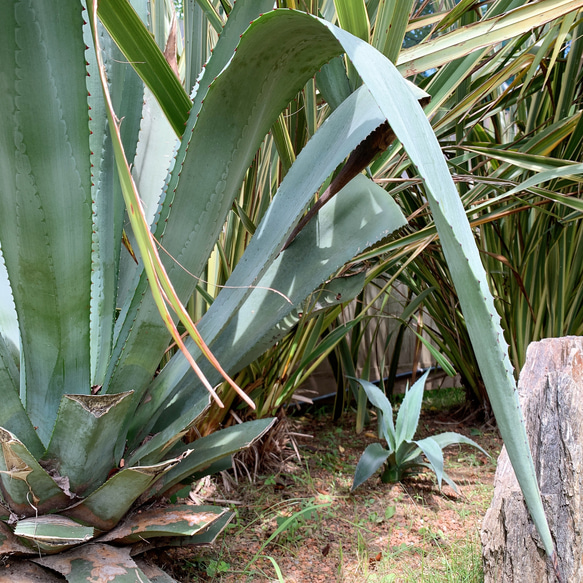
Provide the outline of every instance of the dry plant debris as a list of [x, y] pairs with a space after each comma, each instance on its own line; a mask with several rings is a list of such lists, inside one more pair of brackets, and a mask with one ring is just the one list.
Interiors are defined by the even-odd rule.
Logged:
[[[215, 477], [197, 485], [195, 500], [229, 505], [237, 516], [213, 548], [204, 549], [178, 549], [153, 555], [152, 560], [172, 571], [174, 577], [184, 583], [196, 581], [266, 583], [281, 581], [288, 583], [322, 583], [326, 582], [373, 583], [480, 581], [480, 554], [478, 530], [492, 496], [495, 461], [502, 445], [496, 430], [471, 418], [456, 422], [447, 411], [423, 411], [419, 429], [421, 437], [451, 429], [471, 437], [492, 455], [490, 459], [469, 446], [453, 446], [445, 449], [446, 468], [460, 489], [458, 495], [446, 485], [439, 491], [433, 475], [422, 473], [403, 483], [388, 485], [373, 477], [353, 494], [349, 492], [356, 463], [365, 446], [377, 439], [374, 423], [360, 436], [354, 435], [354, 418], [347, 414], [335, 425], [325, 413], [288, 419], [279, 425], [280, 446], [271, 445], [271, 451], [278, 452], [280, 463], [276, 471], [271, 461], [266, 471], [255, 459], [247, 471], [237, 470], [238, 480]], [[468, 570], [458, 579], [451, 578], [451, 569]], [[289, 433], [298, 447], [301, 459], [295, 454]], [[287, 435], [281, 428], [287, 422]]]

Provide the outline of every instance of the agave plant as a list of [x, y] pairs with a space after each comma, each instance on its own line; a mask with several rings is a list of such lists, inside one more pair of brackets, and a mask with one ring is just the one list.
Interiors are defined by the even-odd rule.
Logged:
[[357, 465], [351, 490], [355, 489], [373, 475], [380, 467], [385, 465], [380, 477], [383, 483], [392, 483], [400, 481], [407, 475], [424, 468], [432, 470], [436, 476], [440, 489], [443, 479], [457, 492], [457, 486], [444, 470], [443, 448], [457, 444], [472, 445], [488, 455], [478, 444], [463, 435], [453, 432], [447, 432], [422, 439], [415, 439], [418, 427], [425, 384], [429, 371], [427, 371], [411, 388], [407, 389], [395, 422], [393, 418], [393, 408], [384, 393], [372, 383], [361, 379], [358, 381], [364, 389], [370, 402], [378, 409], [378, 417], [379, 429], [387, 443], [388, 450], [377, 443], [370, 444], [363, 453]]
[[[162, 502], [189, 481], [229, 466], [231, 455], [267, 431], [274, 420], [265, 419], [234, 426], [187, 444], [181, 438], [208, 407], [210, 389], [225, 377], [212, 352], [231, 374], [260, 354], [291, 327], [305, 298], [359, 251], [405, 223], [403, 215], [383, 190], [362, 176], [351, 183], [307, 225], [285, 252], [282, 248], [309, 199], [343, 158], [385, 119], [366, 92], [353, 96], [293, 166], [229, 283], [195, 329], [180, 307], [193, 291], [257, 149], [279, 113], [324, 62], [342, 50], [336, 38], [317, 21], [286, 12], [261, 18], [240, 37], [270, 2], [240, 2], [231, 13], [191, 101], [142, 22], [147, 4], [109, 3], [87, 4], [72, 0], [50, 7], [44, 2], [5, 1], [2, 5], [0, 73], [3, 109], [0, 119], [0, 241], [2, 253], [0, 320], [0, 391], [5, 405], [0, 412], [0, 489], [2, 500], [0, 551], [4, 556], [34, 558], [35, 564], [11, 559], [8, 579], [90, 581], [107, 573], [108, 580], [157, 580], [158, 572], [133, 556], [157, 545], [208, 544], [225, 527], [231, 514], [221, 508], [167, 505]], [[182, 341], [167, 306], [171, 305], [195, 339]], [[159, 370], [172, 334], [181, 349]], [[340, 296], [355, 282], [338, 280], [325, 295]], [[325, 43], [310, 41], [315, 31]]]
[[[143, 503], [167, 495], [185, 481], [227, 466], [230, 454], [268, 429], [270, 420], [237, 426], [187, 445], [180, 439], [209, 404], [207, 390], [257, 357], [296, 322], [304, 299], [356, 254], [404, 224], [403, 216], [387, 193], [363, 175], [357, 175], [289, 242], [290, 236], [312, 197], [345, 157], [379, 127], [392, 128], [426, 183], [427, 194], [474, 344], [483, 346], [479, 361], [508, 450], [548, 554], [555, 556], [544, 514], [500, 326], [469, 225], [438, 144], [419, 102], [428, 95], [405, 81], [391, 62], [367, 43], [319, 18], [289, 10], [270, 11], [270, 1], [237, 2], [225, 23], [214, 51], [189, 98], [137, 13], [128, 2], [88, 2], [85, 25], [80, 2], [67, 0], [54, 6], [40, 0], [3, 0], [0, 28], [0, 72], [3, 106], [0, 116], [0, 240], [7, 276], [4, 283], [15, 303], [2, 301], [2, 445], [3, 553], [35, 557], [35, 563], [64, 575], [70, 581], [85, 581], [106, 569], [110, 580], [157, 578], [130, 556], [130, 549], [111, 546], [141, 541], [134, 555], [159, 536], [164, 544], [208, 542], [229, 519], [222, 510], [201, 509], [196, 519], [191, 506], [176, 513], [143, 509]], [[321, 67], [344, 52], [364, 85], [337, 100], [336, 108], [295, 159], [228, 282], [195, 328], [180, 306], [192, 294], [258, 148], [284, 108]], [[173, 330], [179, 349], [159, 371], [177, 317], [170, 317], [169, 303], [191, 335], [186, 341]], [[323, 68], [333, 101], [335, 67]], [[133, 69], [148, 87], [145, 98]], [[137, 263], [126, 249], [140, 249]]]

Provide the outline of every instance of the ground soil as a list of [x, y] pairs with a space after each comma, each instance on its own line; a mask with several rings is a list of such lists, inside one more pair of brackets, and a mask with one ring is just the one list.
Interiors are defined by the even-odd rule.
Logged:
[[[321, 410], [288, 418], [288, 425], [301, 459], [288, 441], [284, 452], [287, 461], [257, 471], [251, 458], [247, 457], [245, 469], [238, 463], [237, 484], [232, 475], [207, 479], [191, 496], [196, 503], [211, 503], [230, 506], [234, 513], [233, 521], [212, 547], [204, 549], [179, 549], [161, 552], [150, 557], [180, 582], [211, 581], [219, 583], [284, 581], [288, 583], [361, 582], [382, 583], [452, 581], [481, 581], [479, 527], [492, 496], [495, 464], [501, 445], [498, 433], [492, 426], [459, 410], [438, 410], [425, 406], [419, 426], [418, 437], [450, 431], [461, 433], [478, 442], [492, 457], [468, 446], [451, 446], [445, 450], [445, 470], [458, 486], [457, 493], [446, 484], [439, 491], [434, 475], [428, 471], [396, 484], [383, 484], [376, 475], [351, 494], [350, 489], [355, 466], [365, 446], [378, 440], [375, 420], [359, 435], [355, 435], [355, 415], [345, 415], [336, 423], [332, 422], [329, 411]], [[467, 570], [467, 574], [449, 575], [456, 570]]]

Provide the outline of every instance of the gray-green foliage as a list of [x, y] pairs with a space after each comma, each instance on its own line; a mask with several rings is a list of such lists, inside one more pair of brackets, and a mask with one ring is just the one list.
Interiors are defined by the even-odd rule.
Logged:
[[[406, 392], [395, 421], [391, 404], [383, 392], [376, 385], [364, 380], [359, 380], [371, 404], [377, 408], [379, 429], [388, 444], [386, 449], [377, 443], [371, 444], [364, 451], [357, 465], [353, 482], [352, 491], [372, 476], [385, 464], [380, 477], [384, 483], [401, 481], [407, 474], [424, 467], [434, 471], [440, 488], [443, 479], [457, 492], [457, 486], [444, 470], [443, 448], [456, 444], [471, 445], [486, 453], [478, 444], [463, 435], [453, 432], [447, 432], [422, 439], [415, 439], [418, 427], [425, 384], [429, 370]], [[427, 459], [425, 463], [423, 456]]]
[[[0, 78], [3, 107], [0, 113], [0, 240], [15, 308], [2, 301], [3, 320], [10, 322], [0, 344], [3, 407], [0, 411], [2, 449], [0, 486], [7, 511], [2, 527], [4, 552], [26, 555], [74, 549], [41, 559], [43, 564], [69, 574], [69, 581], [85, 581], [89, 571], [113, 563], [140, 571], [127, 552], [102, 543], [77, 547], [81, 541], [108, 531], [107, 541], [131, 542], [128, 530], [142, 538], [166, 535], [165, 542], [209, 542], [229, 520], [221, 510], [182, 508], [174, 515], [123, 518], [132, 507], [165, 494], [187, 477], [224, 466], [230, 455], [268, 429], [270, 420], [241, 425], [186, 445], [180, 439], [209, 404], [207, 392], [179, 351], [156, 376], [170, 336], [150, 293], [142, 262], [134, 263], [121, 245], [125, 217], [114, 161], [114, 146], [98, 84], [92, 36], [83, 25], [81, 5], [75, 0], [49, 5], [42, 0], [1, 0], [0, 5]], [[286, 105], [326, 62], [345, 52], [350, 60], [353, 86], [358, 76], [365, 84], [345, 97], [293, 163], [228, 283], [197, 326], [226, 371], [233, 372], [248, 363], [286, 330], [277, 324], [350, 258], [404, 223], [401, 214], [383, 189], [362, 176], [337, 195], [284, 252], [279, 252], [314, 193], [341, 162], [372, 131], [387, 119], [425, 182], [430, 205], [474, 343], [481, 344], [480, 364], [508, 450], [547, 551], [553, 554], [501, 332], [469, 225], [433, 132], [417, 100], [427, 95], [405, 81], [392, 63], [365, 42], [323, 20], [289, 10], [268, 12], [271, 3], [239, 0], [231, 12], [214, 51], [196, 87], [193, 102], [172, 76], [156, 45], [127, 3], [99, 2], [99, 17], [155, 97], [179, 140], [147, 138], [156, 117], [143, 108], [139, 79], [99, 28], [116, 115], [121, 121], [121, 140], [139, 184], [138, 168], [154, 168], [138, 159], [148, 149], [158, 167], [158, 179], [141, 180], [153, 219], [151, 230], [164, 251], [162, 261], [182, 302], [190, 297], [261, 142]], [[222, 379], [190, 340], [185, 343], [213, 385]], [[115, 151], [124, 196], [129, 184]], [[139, 13], [145, 14], [145, 2], [135, 2]], [[274, 302], [267, 288], [282, 292]], [[146, 107], [158, 107], [146, 96]]]
[[[25, 557], [45, 556], [37, 563], [65, 574], [69, 581], [84, 581], [112, 564], [146, 582], [146, 567], [110, 544], [144, 543], [135, 553], [158, 544], [209, 544], [228, 522], [229, 513], [217, 508], [184, 506], [130, 513], [147, 502], [168, 496], [182, 483], [228, 467], [231, 455], [260, 437], [274, 423], [270, 418], [234, 426], [187, 444], [180, 439], [208, 406], [209, 395], [180, 352], [156, 375], [171, 337], [153, 300], [141, 260], [136, 264], [121, 241], [137, 241], [127, 227], [121, 190], [128, 187], [114, 136], [115, 123], [108, 123], [91, 30], [92, 3], [84, 14], [80, 2], [67, 0], [51, 6], [41, 1], [1, 0], [0, 80], [3, 109], [0, 115], [0, 240], [2, 252], [0, 358], [0, 418], [2, 514], [0, 553]], [[265, 15], [239, 37], [270, 3], [241, 1], [233, 10], [191, 103], [180, 84], [161, 82], [170, 70], [138, 17], [146, 15], [146, 2], [136, 2], [137, 14], [126, 3], [99, 2], [100, 17], [125, 55], [120, 53], [101, 24], [97, 28], [116, 117], [121, 119], [121, 142], [143, 195], [155, 237], [165, 250], [164, 264], [183, 303], [191, 295], [240, 188], [250, 162], [279, 113], [323, 63], [343, 50], [337, 40], [315, 19], [288, 12]], [[402, 213], [384, 190], [362, 176], [351, 184], [307, 226], [290, 248], [280, 253], [284, 241], [312, 195], [350, 151], [385, 119], [368, 92], [360, 90], [342, 105], [289, 172], [232, 279], [198, 327], [223, 365], [231, 374], [278, 339], [307, 296], [356, 253], [405, 223]], [[189, 348], [215, 384], [222, 378], [190, 343]], [[149, 88], [144, 100], [143, 84], [127, 61], [132, 61]], [[180, 120], [188, 120], [182, 136], [172, 139], [172, 128], [181, 135]]]

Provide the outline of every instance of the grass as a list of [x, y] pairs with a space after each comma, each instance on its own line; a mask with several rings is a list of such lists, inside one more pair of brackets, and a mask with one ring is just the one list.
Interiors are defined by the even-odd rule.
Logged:
[[[231, 508], [235, 516], [226, 533], [213, 548], [205, 549], [180, 549], [154, 559], [172, 565], [173, 576], [183, 583], [210, 581], [217, 583], [294, 583], [334, 581], [341, 583], [482, 583], [481, 550], [478, 534], [482, 518], [491, 500], [496, 459], [500, 446], [498, 436], [491, 428], [464, 424], [451, 428], [473, 438], [492, 454], [493, 461], [465, 446], [445, 449], [447, 470], [460, 488], [459, 496], [447, 487], [440, 493], [431, 473], [421, 474], [402, 484], [387, 485], [373, 478], [351, 495], [350, 488], [356, 463], [367, 444], [376, 440], [376, 428], [372, 426], [359, 436], [354, 435], [354, 417], [346, 416], [335, 426], [326, 415], [315, 413], [291, 421], [293, 431], [314, 436], [297, 439], [303, 461], [291, 459], [279, 473], [258, 476], [254, 484], [241, 483], [230, 492], [216, 479], [210, 482], [206, 497], [238, 500]], [[443, 390], [445, 395], [433, 394], [425, 400], [420, 427], [429, 434], [443, 432], [443, 422], [452, 422], [451, 411], [459, 408], [459, 391]]]

